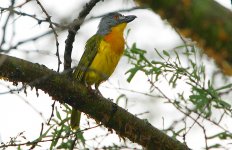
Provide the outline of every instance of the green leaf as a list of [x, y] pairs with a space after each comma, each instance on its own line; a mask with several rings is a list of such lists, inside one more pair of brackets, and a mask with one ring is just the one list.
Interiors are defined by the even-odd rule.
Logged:
[[165, 50], [163, 50], [163, 54], [167, 56], [168, 57], [170, 57], [170, 54]]
[[131, 52], [135, 54], [144, 55], [146, 52], [147, 51], [139, 49], [135, 47], [131, 49]]
[[232, 84], [228, 84], [228, 85], [223, 86], [217, 89], [216, 90], [216, 91], [220, 91], [226, 89], [230, 89], [232, 86]]
[[57, 107], [55, 107], [56, 115], [59, 120], [63, 120], [62, 119], [58, 110], [57, 111]]
[[159, 57], [163, 59], [164, 60], [165, 60], [163, 56], [159, 53], [157, 49], [155, 49], [155, 50]]
[[54, 126], [55, 125], [51, 125], [47, 130], [46, 132], [41, 135], [41, 136], [36, 139], [37, 140], [32, 141], [32, 143], [37, 143], [41, 141], [42, 139], [46, 137], [48, 133]]
[[119, 102], [122, 98], [125, 102], [125, 109], [127, 107], [128, 99], [126, 95], [124, 94], [122, 94], [117, 98], [115, 103], [118, 104], [119, 104]]
[[77, 134], [78, 140], [79, 138], [82, 143], [85, 148], [85, 141], [86, 141], [84, 137], [82, 132], [78, 132]]
[[51, 150], [56, 146], [60, 136], [61, 136], [62, 131], [63, 133], [63, 127], [64, 127], [62, 124], [60, 131], [59, 129], [57, 133], [56, 130], [53, 135], [53, 140], [50, 146], [50, 150]]
[[142, 68], [138, 66], [134, 66], [136, 67], [132, 68], [125, 73], [125, 74], [130, 73], [129, 77], [127, 79], [128, 82], [130, 83], [132, 79], [135, 75], [137, 72], [138, 71]]

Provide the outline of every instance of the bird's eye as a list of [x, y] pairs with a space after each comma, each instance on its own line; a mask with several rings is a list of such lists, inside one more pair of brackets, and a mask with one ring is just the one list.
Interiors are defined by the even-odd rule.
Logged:
[[119, 16], [117, 15], [113, 17], [115, 18], [113, 19], [118, 20], [119, 18]]

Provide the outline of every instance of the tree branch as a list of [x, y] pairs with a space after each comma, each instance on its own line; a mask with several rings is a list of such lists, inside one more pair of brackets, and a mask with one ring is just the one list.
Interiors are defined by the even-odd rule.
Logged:
[[21, 59], [1, 54], [0, 53], [0, 79], [4, 79], [15, 83], [20, 82], [44, 91], [44, 92], [49, 94], [53, 99], [58, 101], [61, 103], [66, 103], [75, 108], [87, 114], [97, 121], [102, 123], [106, 127], [110, 129], [114, 129], [118, 135], [122, 137], [126, 137], [132, 141], [137, 143], [149, 149], [158, 150], [162, 149], [169, 150], [177, 149], [180, 150], [186, 150], [189, 148], [187, 146], [171, 138], [159, 130], [154, 127], [146, 121], [140, 119], [135, 116], [122, 108], [118, 106], [109, 100], [94, 94], [94, 93], [89, 91], [86, 87], [73, 80], [67, 78], [65, 74], [60, 74], [47, 68], [46, 66], [32, 63]]
[[100, 1], [101, 0], [91, 0], [90, 2], [85, 5], [83, 9], [80, 13], [77, 19], [76, 18], [70, 26], [69, 31], [68, 29], [68, 34], [67, 38], [65, 42], [66, 46], [65, 44], [64, 61], [64, 70], [70, 69], [71, 67], [71, 63], [72, 59], [71, 58], [72, 50], [73, 46], [72, 46], [75, 39], [76, 32], [80, 29], [80, 25], [84, 22], [84, 20], [89, 13], [96, 4], [96, 3]]
[[173, 27], [178, 28], [182, 35], [187, 36], [185, 37], [190, 37], [198, 42], [203, 49], [206, 54], [214, 59], [224, 73], [228, 75], [232, 75], [232, 59], [231, 55], [232, 51], [232, 22], [229, 20], [232, 20], [232, 12], [222, 6], [216, 2], [211, 0], [163, 0], [135, 0], [142, 5], [146, 5], [150, 7], [164, 19], [166, 19], [170, 22]]

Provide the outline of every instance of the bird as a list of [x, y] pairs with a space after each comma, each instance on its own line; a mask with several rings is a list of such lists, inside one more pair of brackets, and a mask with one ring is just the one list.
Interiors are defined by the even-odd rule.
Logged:
[[[78, 64], [73, 73], [73, 78], [76, 80], [81, 82], [89, 88], [94, 85], [96, 93], [101, 95], [98, 88], [101, 83], [105, 81], [111, 76], [115, 69], [124, 51], [125, 40], [123, 34], [124, 31], [128, 23], [134, 20], [137, 17], [134, 15], [129, 15], [125, 16], [117, 12], [113, 12], [105, 15], [101, 18], [98, 28], [97, 32], [93, 36], [88, 39], [85, 46], [85, 50]], [[71, 120], [70, 124], [72, 129], [79, 129], [79, 125], [81, 116], [81, 112], [72, 107]]]

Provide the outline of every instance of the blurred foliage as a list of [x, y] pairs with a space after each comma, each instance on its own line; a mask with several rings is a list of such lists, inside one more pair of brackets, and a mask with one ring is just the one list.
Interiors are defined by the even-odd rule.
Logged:
[[205, 54], [214, 59], [217, 64], [226, 75], [232, 75], [232, 66], [231, 55], [232, 45], [230, 44], [232, 41], [231, 37], [232, 35], [232, 29], [231, 31], [232, 22], [228, 21], [232, 19], [232, 15], [231, 10], [224, 7], [219, 4], [214, 0], [171, 0], [173, 1], [167, 0], [134, 0], [141, 6], [148, 6], [163, 19], [166, 20], [181, 33], [184, 37], [189, 37], [195, 41], [197, 41], [198, 45], [202, 48]]
[[[221, 121], [228, 117], [231, 119], [232, 114], [231, 103], [227, 99], [232, 88], [232, 84], [229, 82], [224, 82], [219, 80], [215, 81], [213, 74], [213, 71], [206, 67], [210, 63], [208, 62], [204, 63], [203, 60], [205, 60], [204, 55], [200, 54], [200, 50], [193, 45], [185, 45], [178, 47], [171, 51], [164, 50], [162, 51], [156, 49], [148, 55], [146, 50], [139, 49], [135, 43], [130, 47], [126, 48], [125, 55], [133, 66], [125, 73], [129, 75], [126, 81], [130, 82], [139, 71], [144, 73], [147, 77], [148, 81], [150, 84], [150, 92], [157, 91], [170, 105], [170, 103], [185, 116], [179, 120], [174, 121], [169, 128], [163, 130], [170, 134], [175, 138], [185, 138], [185, 137], [195, 124], [203, 130], [202, 138], [205, 138], [205, 149], [214, 148], [221, 148], [222, 146], [219, 141], [210, 146], [208, 145], [208, 141], [213, 139], [228, 140], [232, 140], [232, 134]], [[206, 133], [206, 131], [211, 129], [207, 127], [207, 123], [214, 124], [212, 125], [221, 130], [213, 136]], [[176, 92], [174, 97], [170, 98], [167, 92], [169, 90], [180, 91]], [[162, 83], [168, 83], [168, 90], [161, 90], [162, 87]], [[189, 119], [193, 121], [189, 124], [186, 123]], [[219, 73], [222, 77], [226, 79], [224, 75]], [[182, 127], [178, 126], [180, 123]]]
[[[198, 65], [190, 57], [188, 62], [190, 62], [189, 66], [184, 67], [181, 62], [179, 54], [175, 50], [174, 53], [175, 56], [171, 56], [167, 51], [163, 50], [162, 54], [157, 50], [155, 48], [155, 52], [163, 61], [148, 60], [145, 55], [146, 51], [138, 49], [135, 43], [131, 49], [127, 50], [125, 54], [130, 60], [133, 65], [134, 65], [131, 69], [126, 72], [130, 74], [127, 80], [130, 82], [137, 72], [140, 71], [144, 72], [152, 83], [158, 82], [160, 78], [164, 77], [172, 88], [175, 88], [178, 83], [178, 79], [183, 81], [184, 78], [185, 83], [191, 86], [191, 94], [189, 95], [189, 99], [184, 98], [183, 94], [179, 93], [180, 97], [178, 100], [184, 101], [186, 104], [190, 102], [195, 106], [195, 112], [201, 113], [205, 115], [204, 117], [211, 117], [212, 108], [221, 109], [230, 116], [231, 114], [231, 105], [227, 102], [221, 98], [221, 91], [228, 90], [232, 89], [232, 84], [227, 84], [220, 87], [216, 88], [212, 85], [210, 80], [206, 80], [205, 76], [205, 68], [204, 64]], [[192, 56], [190, 55], [195, 55], [195, 49], [193, 46], [192, 50], [185, 53], [185, 55]]]
[[[172, 122], [169, 128], [163, 130], [172, 135], [174, 138], [179, 137], [185, 139], [185, 137], [196, 123], [203, 131], [202, 137], [205, 137], [205, 149], [218, 148], [224, 147], [218, 141], [209, 146], [207, 141], [215, 139], [226, 140], [231, 140], [231, 133], [222, 122], [228, 117], [231, 119], [232, 113], [231, 104], [228, 100], [232, 84], [228, 82], [229, 78], [218, 72], [217, 68], [214, 65], [216, 71], [214, 72], [207, 67], [207, 63], [203, 63], [202, 59], [207, 60], [199, 52], [200, 50], [193, 45], [188, 45], [184, 42], [185, 44], [171, 51], [164, 50], [161, 52], [155, 49], [151, 60], [151, 52], [147, 56], [147, 51], [140, 49], [134, 43], [131, 47], [127, 47], [125, 54], [129, 59], [129, 61], [132, 65], [131, 69], [126, 72], [129, 74], [128, 81], [129, 83], [139, 70], [146, 75], [151, 86], [151, 92], [157, 90], [160, 94], [165, 99], [175, 107], [182, 113], [184, 114], [184, 117]], [[172, 89], [179, 89], [178, 84], [184, 81], [185, 85], [182, 88], [183, 91], [176, 93], [177, 97], [175, 98], [170, 98], [159, 88], [160, 84], [164, 81], [168, 83]], [[215, 128], [221, 129], [216, 134], [212, 135], [206, 134], [206, 130], [210, 130], [204, 122], [212, 123]], [[189, 119], [193, 121], [191, 125], [186, 125], [187, 119]], [[215, 74], [220, 74], [220, 77], [225, 81], [218, 80], [218, 76]], [[182, 124], [182, 128], [175, 128], [178, 124]]]

